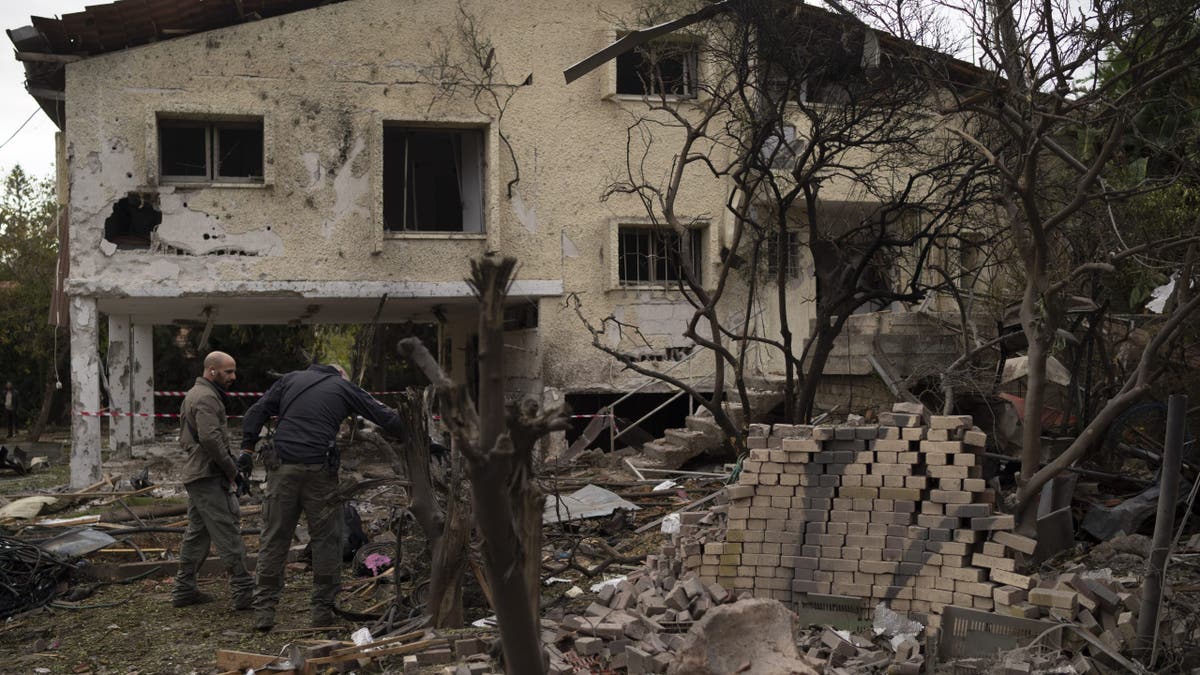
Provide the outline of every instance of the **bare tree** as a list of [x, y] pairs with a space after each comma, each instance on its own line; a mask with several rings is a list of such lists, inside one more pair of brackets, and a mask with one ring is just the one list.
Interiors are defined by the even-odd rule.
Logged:
[[[963, 79], [954, 90], [960, 97], [945, 113], [971, 123], [951, 126], [994, 170], [988, 175], [1003, 229], [1007, 231], [1020, 266], [1020, 322], [1028, 347], [1029, 363], [1021, 455], [1022, 473], [1021, 504], [1028, 508], [1041, 486], [1067, 464], [1081, 457], [1119, 412], [1147, 391], [1165, 343], [1175, 336], [1197, 305], [1179, 302], [1143, 354], [1142, 363], [1063, 457], [1039, 471], [1047, 361], [1065, 324], [1068, 298], [1104, 275], [1153, 251], [1183, 250], [1196, 238], [1193, 229], [1139, 241], [1129, 223], [1118, 220], [1113, 205], [1172, 184], [1179, 172], [1127, 181], [1125, 147], [1133, 141], [1146, 142], [1135, 123], [1163, 88], [1195, 66], [1200, 34], [1196, 30], [1197, 3], [1152, 3], [1153, 8], [1119, 0], [1102, 0], [1085, 6], [1072, 4], [999, 2], [956, 7], [971, 27], [974, 42], [982, 52], [981, 67], [990, 75]], [[1186, 154], [1176, 136], [1155, 138], [1156, 151], [1179, 159]], [[1099, 250], [1089, 244], [1111, 231], [1115, 245]]]
[[[679, 272], [674, 289], [695, 309], [683, 335], [713, 355], [713, 394], [640, 363], [636, 352], [610, 344], [604, 337], [613, 329], [637, 335], [635, 329], [611, 316], [593, 324], [576, 301], [576, 308], [598, 347], [636, 372], [666, 381], [692, 395], [735, 442], [742, 432], [721, 406], [728, 386], [744, 409], [750, 410], [747, 383], [751, 349], [763, 349], [783, 363], [786, 414], [795, 421], [810, 417], [820, 377], [837, 340], [851, 314], [899, 302], [916, 302], [946, 281], [929, 270], [930, 262], [955, 242], [981, 243], [988, 230], [965, 234], [978, 221], [967, 216], [979, 203], [982, 183], [973, 176], [991, 170], [962, 139], [947, 134], [931, 110], [942, 93], [925, 71], [936, 66], [944, 76], [948, 59], [929, 59], [932, 52], [873, 31], [857, 20], [805, 5], [768, 0], [748, 0], [703, 7], [691, 16], [706, 19], [665, 40], [645, 42], [636, 48], [644, 68], [645, 110], [629, 122], [625, 170], [610, 185], [605, 196], [630, 195], [639, 199], [649, 220], [671, 239]], [[712, 216], [690, 213], [682, 195], [699, 183], [720, 187], [732, 229], [712, 277], [701, 274], [689, 234]], [[635, 19], [640, 26], [693, 9], [686, 3], [666, 3]], [[704, 77], [679, 86], [676, 65], [683, 58], [702, 60]], [[804, 301], [815, 304], [813, 326], [791, 326], [789, 312]], [[778, 331], [765, 331], [752, 320], [773, 303]], [[803, 264], [816, 281], [815, 297], [794, 288]], [[655, 157], [674, 157], [666, 174], [655, 173]]]

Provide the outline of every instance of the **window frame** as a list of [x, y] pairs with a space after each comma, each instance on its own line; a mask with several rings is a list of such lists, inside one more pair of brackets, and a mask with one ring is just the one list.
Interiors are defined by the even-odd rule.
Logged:
[[[669, 237], [679, 237], [678, 233], [670, 228], [649, 223], [627, 222], [623, 221], [615, 223], [614, 231], [615, 241], [614, 253], [615, 269], [613, 274], [614, 288], [623, 290], [676, 289], [684, 280], [681, 262], [675, 262], [675, 267], [679, 272], [676, 278], [657, 278], [657, 259], [664, 256], [659, 256], [656, 249], [649, 254], [648, 274], [651, 278], [644, 280], [622, 278], [626, 268], [625, 237], [629, 235], [644, 235], [648, 237], [652, 248], [666, 241], [662, 233]], [[693, 267], [699, 283], [703, 284], [705, 277], [703, 269], [704, 226], [688, 228], [688, 234], [692, 239], [692, 249]]]
[[[689, 94], [627, 93], [620, 92], [617, 84], [621, 81], [617, 57], [612, 59], [607, 63], [603, 98], [615, 101], [655, 101], [682, 102], [699, 100], [706, 96], [699, 85], [705, 80], [706, 69], [702, 56], [703, 42], [699, 37], [675, 34], [657, 38], [650, 42], [667, 42], [689, 46], [688, 57], [685, 64], [687, 70], [691, 73]], [[612, 44], [628, 33], [613, 29], [606, 32], [607, 44]]]
[[[799, 280], [801, 267], [801, 231], [789, 228], [785, 233], [788, 253], [785, 263], [784, 278], [789, 281]], [[773, 230], [764, 241], [766, 268], [766, 279], [767, 283], [773, 283], [777, 280], [778, 274], [775, 252], [781, 238], [779, 230]]]
[[[264, 116], [219, 116], [158, 113], [156, 117], [154, 134], [156, 175], [159, 183], [173, 185], [232, 185], [261, 186], [269, 184], [267, 147], [268, 143], [267, 123]], [[164, 173], [164, 162], [162, 134], [165, 128], [202, 128], [205, 135], [205, 175], [181, 175]], [[219, 133], [220, 129], [243, 129], [258, 130], [262, 140], [259, 176], [227, 176], [219, 174]]]
[[[488, 170], [490, 158], [488, 154], [491, 143], [488, 128], [478, 125], [435, 125], [399, 120], [380, 120], [379, 137], [380, 177], [379, 227], [384, 238], [486, 238], [489, 233], [489, 207], [488, 196], [490, 176]], [[387, 159], [386, 138], [389, 130], [410, 134], [428, 134], [475, 135], [476, 155], [474, 164], [479, 170], [473, 181], [478, 193], [470, 198], [478, 215], [477, 229], [467, 229], [467, 219], [463, 216], [461, 229], [406, 229], [407, 213], [402, 214], [401, 228], [393, 229], [389, 227], [387, 203], [383, 193], [387, 186], [384, 177]], [[460, 144], [458, 150], [460, 156], [454, 162], [461, 172], [467, 166], [462, 157], [468, 152], [465, 144]], [[460, 202], [465, 206], [468, 200], [463, 198], [462, 190], [465, 186], [460, 175]], [[404, 179], [404, 190], [408, 189], [408, 180]]]

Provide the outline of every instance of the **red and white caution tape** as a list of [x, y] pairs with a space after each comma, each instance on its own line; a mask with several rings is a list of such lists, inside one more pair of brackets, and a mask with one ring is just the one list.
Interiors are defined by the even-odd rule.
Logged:
[[[166, 397], [185, 397], [188, 391], [180, 391], [162, 390], [153, 392], [155, 396]], [[267, 392], [225, 392], [227, 396], [240, 397], [260, 397]], [[367, 392], [374, 396], [391, 395], [398, 395], [406, 393], [402, 391], [382, 391], [380, 392]]]

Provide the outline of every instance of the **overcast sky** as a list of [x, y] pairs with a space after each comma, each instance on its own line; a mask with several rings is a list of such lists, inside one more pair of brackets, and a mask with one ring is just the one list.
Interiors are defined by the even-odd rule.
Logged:
[[[24, 67], [15, 59], [11, 42], [5, 33], [2, 39], [7, 48], [0, 56], [0, 143], [4, 143], [29, 118], [29, 123], [0, 149], [0, 169], [5, 175], [18, 163], [30, 173], [41, 176], [49, 176], [53, 173], [55, 125], [24, 89]], [[0, 0], [0, 27], [11, 29], [29, 25], [31, 15], [51, 17], [82, 10], [87, 4], [96, 4], [95, 0]]]

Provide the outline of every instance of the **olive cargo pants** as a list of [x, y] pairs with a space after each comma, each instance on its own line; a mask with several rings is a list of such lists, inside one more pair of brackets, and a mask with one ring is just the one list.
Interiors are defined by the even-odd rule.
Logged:
[[173, 590], [173, 600], [186, 601], [198, 595], [196, 576], [207, 555], [212, 544], [229, 575], [231, 594], [231, 605], [236, 609], [247, 609], [251, 603], [254, 581], [247, 569], [245, 547], [240, 534], [240, 510], [236, 495], [230, 491], [228, 483], [220, 477], [213, 476], [192, 481], [184, 485], [188, 495], [188, 524], [181, 543], [179, 566]]
[[337, 496], [338, 476], [329, 472], [324, 465], [283, 464], [268, 474], [268, 493], [263, 505], [264, 524], [257, 566], [257, 584], [254, 594], [255, 625], [261, 628], [273, 625], [275, 609], [279, 601], [283, 586], [288, 550], [301, 514], [305, 514], [312, 545], [313, 586], [312, 593], [312, 620], [314, 625], [327, 626], [333, 618], [332, 612], [339, 587], [342, 557], [342, 506]]

